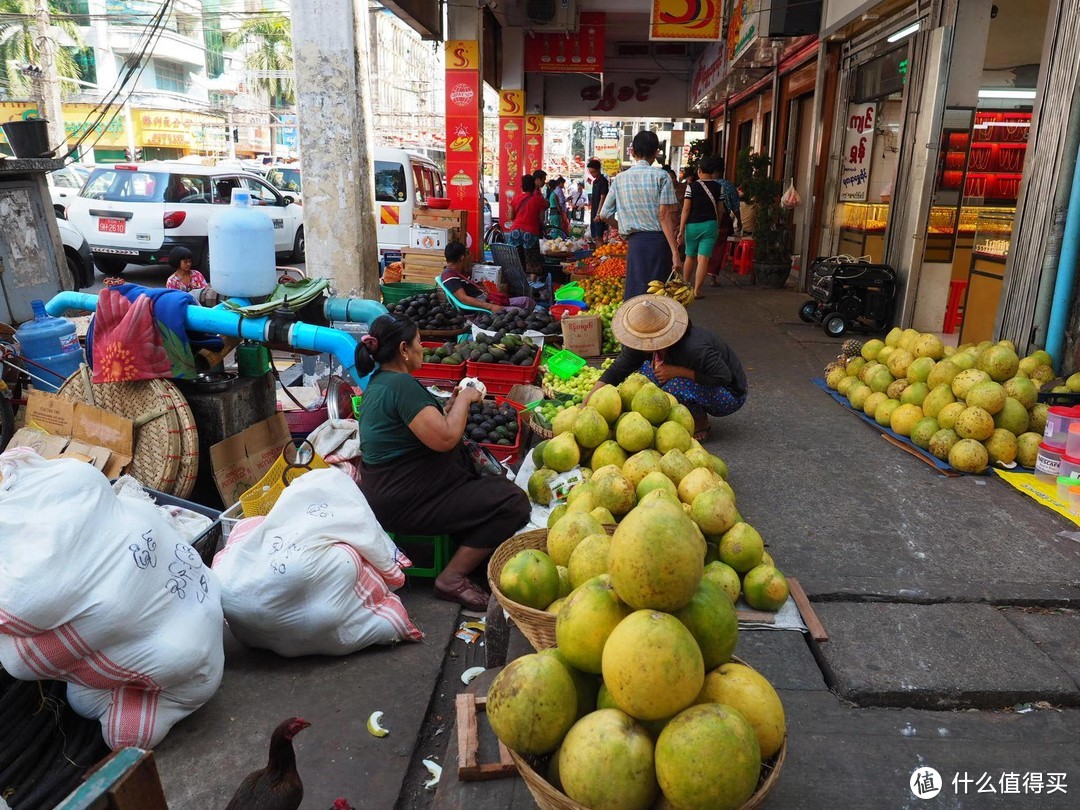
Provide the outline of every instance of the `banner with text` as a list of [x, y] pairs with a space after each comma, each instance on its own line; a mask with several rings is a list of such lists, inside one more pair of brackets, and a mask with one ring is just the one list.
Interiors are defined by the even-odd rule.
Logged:
[[542, 168], [543, 162], [544, 140], [544, 116], [540, 115], [530, 114], [525, 116], [525, 143], [524, 148], [525, 160], [524, 173], [531, 173], [536, 170]]
[[841, 171], [839, 197], [840, 202], [866, 201], [868, 192], [870, 167], [872, 161], [874, 133], [876, 121], [876, 103], [850, 103], [843, 147], [841, 155]]
[[448, 183], [447, 193], [453, 210], [463, 210], [468, 212], [467, 246], [475, 259], [482, 255], [481, 171], [483, 148], [482, 125], [482, 87], [480, 75], [479, 43], [475, 41], [451, 40], [446, 43], [445, 73], [446, 175]]
[[[525, 113], [525, 94], [523, 90], [502, 90], [500, 95], [499, 140], [499, 178], [500, 202], [509, 199], [507, 192], [512, 191], [516, 193], [520, 191], [521, 177], [524, 173]], [[509, 206], [504, 203], [500, 207], [500, 214], [506, 215], [509, 211]]]

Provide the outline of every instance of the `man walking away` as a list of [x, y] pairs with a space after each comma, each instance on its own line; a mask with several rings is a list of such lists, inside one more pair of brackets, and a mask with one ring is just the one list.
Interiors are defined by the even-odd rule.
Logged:
[[606, 200], [609, 190], [609, 182], [607, 177], [602, 174], [600, 161], [594, 158], [589, 161], [587, 165], [588, 173], [592, 180], [592, 186], [589, 201], [591, 213], [590, 234], [599, 244], [603, 244], [606, 224], [599, 219], [600, 211]]
[[626, 289], [624, 300], [646, 293], [649, 282], [655, 280], [666, 281], [673, 269], [681, 275], [682, 262], [676, 240], [676, 227], [678, 203], [670, 177], [662, 168], [653, 165], [659, 150], [659, 139], [654, 131], [639, 131], [632, 140], [631, 151], [636, 161], [631, 168], [621, 173], [611, 182], [607, 199], [599, 213], [601, 220], [617, 219], [620, 234], [626, 237], [628, 242]]

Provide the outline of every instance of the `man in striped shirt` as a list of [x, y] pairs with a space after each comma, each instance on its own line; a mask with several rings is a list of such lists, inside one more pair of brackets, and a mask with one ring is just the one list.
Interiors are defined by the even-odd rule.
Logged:
[[617, 220], [619, 231], [628, 241], [626, 289], [624, 300], [646, 293], [648, 284], [652, 280], [666, 281], [673, 269], [680, 273], [682, 264], [677, 244], [674, 224], [678, 203], [669, 175], [658, 166], [653, 165], [659, 150], [659, 139], [653, 131], [640, 131], [632, 140], [631, 151], [636, 160], [633, 166], [611, 180], [609, 192], [599, 214], [600, 219], [608, 221]]

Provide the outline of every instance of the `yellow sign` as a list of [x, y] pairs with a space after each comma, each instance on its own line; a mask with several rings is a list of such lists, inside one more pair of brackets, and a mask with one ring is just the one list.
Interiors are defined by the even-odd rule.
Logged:
[[216, 148], [226, 141], [225, 123], [223, 119], [201, 114], [186, 112], [155, 110], [134, 110], [133, 114], [137, 136], [137, 141], [140, 146], [153, 146], [177, 148]]
[[[99, 121], [95, 105], [87, 104], [65, 104], [63, 107], [66, 132], [70, 141], [78, 139], [86, 130], [91, 130], [84, 143], [92, 144], [96, 141], [99, 147], [124, 148], [127, 144], [125, 117], [120, 107], [111, 108]], [[37, 106], [28, 102], [6, 102], [0, 102], [0, 122], [15, 121], [38, 116]], [[7, 142], [0, 129], [0, 142]]]
[[722, 17], [722, 9], [719, 0], [653, 0], [651, 17], [650, 40], [683, 41], [717, 40], [721, 37]]
[[500, 92], [500, 106], [499, 115], [507, 117], [512, 116], [523, 116], [525, 111], [525, 94], [524, 90], [504, 90]]
[[446, 56], [445, 70], [480, 70], [479, 42], [472, 40], [448, 40], [446, 44]]
[[544, 131], [544, 124], [543, 122], [544, 116], [540, 115], [525, 115], [526, 135], [542, 135]]

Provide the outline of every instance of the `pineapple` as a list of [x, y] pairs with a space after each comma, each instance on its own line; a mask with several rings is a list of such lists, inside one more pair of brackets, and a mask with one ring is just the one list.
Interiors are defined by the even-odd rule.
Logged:
[[839, 368], [843, 369], [844, 365], [836, 361], [834, 361], [826, 365], [824, 369], [824, 374], [826, 377], [835, 369]]
[[862, 347], [862, 342], [854, 339], [848, 339], [842, 345], [841, 352], [845, 357], [852, 358], [860, 355]]

